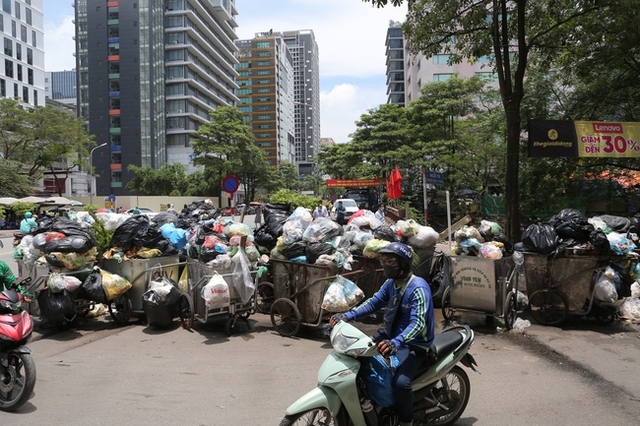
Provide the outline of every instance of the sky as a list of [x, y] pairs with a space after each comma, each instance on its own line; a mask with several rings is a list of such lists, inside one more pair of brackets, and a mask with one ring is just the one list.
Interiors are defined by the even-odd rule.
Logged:
[[[390, 20], [403, 21], [406, 13], [406, 6], [396, 7], [375, 8], [361, 0], [236, 0], [238, 27], [236, 31], [240, 39], [254, 38], [255, 33], [272, 30], [276, 32], [294, 30], [313, 30], [318, 44], [320, 63], [321, 137], [331, 138], [340, 143], [350, 141], [349, 135], [355, 130], [355, 122], [368, 110], [386, 102], [386, 74], [385, 39]], [[45, 71], [71, 70], [75, 68], [74, 47], [73, 0], [44, 0]]]

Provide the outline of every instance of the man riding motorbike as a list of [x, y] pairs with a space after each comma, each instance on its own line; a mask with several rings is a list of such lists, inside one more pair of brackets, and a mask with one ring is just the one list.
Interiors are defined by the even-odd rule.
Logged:
[[430, 288], [425, 280], [410, 273], [413, 256], [412, 249], [405, 244], [393, 242], [379, 251], [386, 280], [378, 292], [355, 309], [330, 317], [330, 328], [340, 321], [351, 321], [368, 316], [386, 306], [383, 324], [385, 329], [380, 329], [375, 337], [380, 353], [387, 358], [394, 354], [398, 359], [399, 365], [395, 372], [392, 383], [398, 407], [400, 426], [411, 426], [413, 417], [412, 409], [414, 401], [411, 383], [417, 370], [427, 357], [435, 334], [435, 324], [434, 311]]
[[[0, 260], [0, 293], [5, 289], [10, 289], [16, 279], [15, 276], [6, 262]], [[26, 302], [31, 302], [32, 295], [28, 294], [19, 284], [17, 287], [17, 291], [21, 293], [24, 297]]]

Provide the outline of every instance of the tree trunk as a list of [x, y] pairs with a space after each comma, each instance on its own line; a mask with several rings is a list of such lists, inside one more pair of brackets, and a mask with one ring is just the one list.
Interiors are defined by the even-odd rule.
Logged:
[[507, 130], [507, 157], [506, 180], [505, 196], [506, 224], [506, 234], [510, 241], [515, 242], [520, 241], [521, 236], [520, 227], [519, 204], [519, 188], [518, 184], [519, 168], [520, 128], [520, 102], [514, 101], [504, 103], [506, 112]]

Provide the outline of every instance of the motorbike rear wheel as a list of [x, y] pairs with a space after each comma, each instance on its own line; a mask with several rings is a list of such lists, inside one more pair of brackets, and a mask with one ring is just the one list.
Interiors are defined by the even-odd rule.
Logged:
[[0, 410], [5, 411], [15, 411], [25, 403], [30, 398], [34, 388], [36, 380], [36, 369], [34, 360], [30, 354], [11, 352], [8, 356], [8, 366], [0, 365]]
[[436, 385], [432, 390], [432, 394], [439, 403], [448, 407], [450, 412], [439, 417], [430, 419], [429, 424], [445, 426], [454, 424], [460, 417], [466, 408], [470, 397], [470, 382], [467, 374], [460, 366], [454, 366]]
[[287, 416], [281, 421], [280, 426], [292, 426], [296, 425], [301, 426], [306, 425], [310, 426], [314, 425], [321, 426], [342, 426], [347, 424], [344, 414], [344, 409], [340, 410], [334, 418], [327, 408], [322, 408], [320, 409], [313, 409], [291, 416]]

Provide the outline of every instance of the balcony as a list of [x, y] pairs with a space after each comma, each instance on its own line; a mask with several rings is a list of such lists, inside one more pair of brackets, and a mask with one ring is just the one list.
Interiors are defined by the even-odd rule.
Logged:
[[112, 44], [119, 43], [119, 37], [109, 37], [108, 39], [108, 43]]
[[120, 96], [120, 91], [110, 91], [109, 93], [109, 97], [114, 98], [119, 98]]
[[119, 1], [108, 1], [107, 3], [107, 7], [118, 7], [119, 5]]
[[109, 19], [107, 22], [107, 23], [109, 26], [114, 25], [119, 25], [119, 19]]
[[112, 127], [109, 129], [109, 133], [112, 134], [121, 134], [121, 128], [119, 127]]
[[110, 73], [108, 74], [108, 78], [111, 80], [118, 79], [120, 78], [120, 74], [119, 72], [117, 73]]
[[109, 111], [109, 115], [112, 116], [119, 116], [121, 114], [121, 110], [119, 108], [117, 109], [110, 109]]
[[123, 186], [122, 183], [123, 182], [111, 182], [111, 187], [114, 188], [121, 188]]
[[122, 164], [110, 164], [110, 170], [122, 170]]
[[117, 55], [109, 55], [108, 57], [108, 61], [111, 62], [119, 61], [120, 59], [119, 54]]

